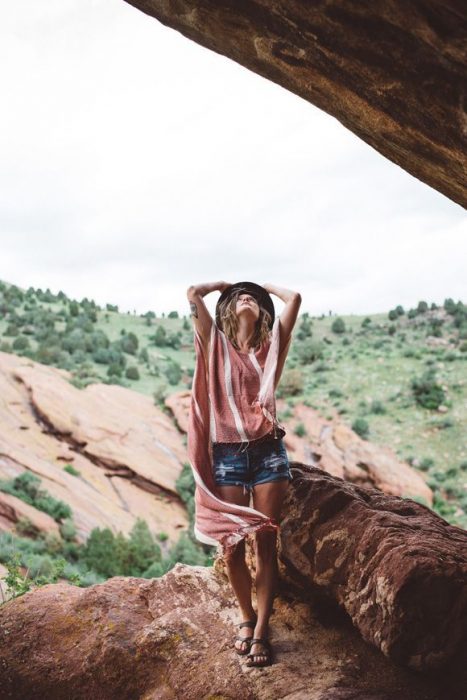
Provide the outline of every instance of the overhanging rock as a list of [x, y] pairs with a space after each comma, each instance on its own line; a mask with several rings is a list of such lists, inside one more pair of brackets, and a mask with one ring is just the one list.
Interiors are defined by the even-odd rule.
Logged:
[[362, 0], [355, 4], [344, 0], [253, 0], [246, 2], [239, 0], [126, 0], [132, 5], [196, 42], [233, 60], [295, 93], [338, 119], [341, 123], [390, 160], [461, 205], [467, 206], [467, 170], [466, 166], [467, 124], [467, 84], [466, 53], [467, 5], [460, 0], [445, 0], [441, 3], [430, 0]]

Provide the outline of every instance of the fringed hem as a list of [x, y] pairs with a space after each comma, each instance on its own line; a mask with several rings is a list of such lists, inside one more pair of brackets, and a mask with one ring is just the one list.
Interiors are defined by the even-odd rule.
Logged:
[[276, 523], [273, 519], [268, 519], [267, 521], [251, 525], [243, 526], [236, 531], [224, 536], [224, 538], [220, 540], [219, 545], [222, 552], [222, 556], [228, 555], [229, 552], [242, 540], [254, 533], [268, 530], [278, 532], [280, 529], [280, 525]]

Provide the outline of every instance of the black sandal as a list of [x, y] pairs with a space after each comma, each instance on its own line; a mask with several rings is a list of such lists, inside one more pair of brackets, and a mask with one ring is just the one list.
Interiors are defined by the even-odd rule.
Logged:
[[[272, 664], [272, 648], [270, 643], [268, 639], [264, 638], [253, 638], [250, 642], [250, 653], [248, 653], [247, 657], [249, 660], [247, 662], [247, 666], [252, 667], [262, 667], [267, 666]], [[254, 643], [260, 643], [265, 646], [266, 651], [252, 653], [251, 649]], [[258, 656], [262, 656], [266, 657], [266, 661], [261, 661], [255, 662], [253, 658]]]
[[[237, 635], [235, 641], [239, 640], [246, 643], [247, 647], [244, 649], [239, 649], [234, 643], [234, 649], [238, 655], [245, 655], [249, 653], [251, 641], [254, 635], [250, 636], [244, 637]], [[254, 629], [256, 625], [256, 619], [251, 621], [246, 621], [239, 624], [238, 625], [239, 628], [245, 627], [249, 627]]]

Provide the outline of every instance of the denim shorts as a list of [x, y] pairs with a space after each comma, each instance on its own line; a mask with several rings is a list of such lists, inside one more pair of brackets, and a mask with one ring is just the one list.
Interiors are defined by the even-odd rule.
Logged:
[[247, 488], [250, 492], [253, 486], [264, 483], [283, 480], [292, 480], [287, 452], [282, 439], [271, 438], [257, 444], [253, 443], [213, 443], [213, 466], [216, 485], [242, 485], [245, 494]]

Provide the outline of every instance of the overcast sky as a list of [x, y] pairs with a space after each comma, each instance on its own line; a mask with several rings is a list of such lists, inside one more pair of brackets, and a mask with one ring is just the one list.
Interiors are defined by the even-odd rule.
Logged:
[[[119, 0], [24, 0], [2, 4], [0, 12], [0, 278], [24, 287], [32, 286], [117, 304], [124, 310], [189, 313], [186, 290], [190, 284], [216, 280], [268, 282], [302, 292], [302, 311], [345, 313], [385, 312], [399, 303], [408, 308], [422, 299], [442, 303], [447, 296], [466, 301], [466, 211], [381, 156], [333, 118], [275, 84], [194, 43]], [[218, 292], [205, 298], [213, 313]], [[283, 303], [274, 298], [278, 312]]]

